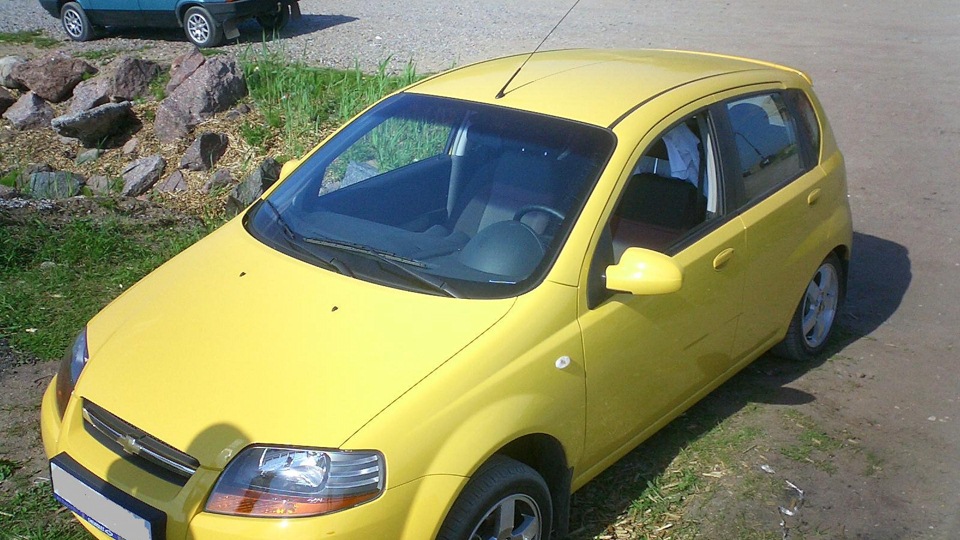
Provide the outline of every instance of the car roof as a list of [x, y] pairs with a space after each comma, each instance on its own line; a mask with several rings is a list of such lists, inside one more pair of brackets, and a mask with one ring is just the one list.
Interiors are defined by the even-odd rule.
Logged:
[[440, 74], [410, 87], [407, 91], [498, 105], [571, 119], [607, 127], [638, 105], [671, 90], [696, 81], [731, 73], [762, 70], [769, 71], [776, 81], [790, 78], [790, 74], [806, 76], [795, 70], [769, 63], [717, 54], [659, 50], [612, 50], [579, 49], [538, 52], [532, 56], [499, 99], [497, 94], [529, 54], [517, 55], [480, 62]]

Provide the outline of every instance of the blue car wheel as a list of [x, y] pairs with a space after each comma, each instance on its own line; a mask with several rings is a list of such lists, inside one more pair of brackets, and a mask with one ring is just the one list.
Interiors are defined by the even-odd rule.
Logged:
[[94, 36], [93, 28], [82, 7], [77, 2], [67, 2], [61, 9], [61, 22], [65, 31], [70, 38], [75, 41], [86, 41], [92, 39]]
[[223, 39], [223, 31], [221, 27], [208, 11], [204, 7], [195, 6], [187, 10], [184, 16], [183, 25], [186, 35], [191, 42], [202, 48], [213, 47], [219, 44]]

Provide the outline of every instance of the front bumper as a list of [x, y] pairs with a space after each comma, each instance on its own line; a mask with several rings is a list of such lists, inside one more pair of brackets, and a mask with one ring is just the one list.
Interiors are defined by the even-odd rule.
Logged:
[[292, 8], [294, 14], [299, 14], [299, 5], [297, 0], [237, 0], [230, 2], [208, 2], [203, 4], [217, 22], [222, 24], [230, 20], [240, 19], [275, 12], [280, 1]]
[[[213, 514], [202, 511], [208, 495], [221, 471], [201, 467], [182, 488], [160, 479], [135, 466], [102, 445], [83, 428], [78, 400], [72, 399], [63, 420], [58, 417], [54, 378], [43, 397], [41, 411], [41, 428], [44, 450], [48, 458], [64, 452], [91, 474], [144, 503], [166, 514], [166, 540], [230, 540], [325, 538], [337, 540], [369, 540], [375, 538], [388, 538], [402, 540], [421, 540], [434, 537], [451, 502], [466, 482], [465, 478], [446, 475], [427, 476], [402, 485], [389, 487], [378, 499], [350, 509], [324, 516], [291, 518], [255, 518]], [[109, 540], [108, 536], [78, 517], [81, 524], [97, 539]]]

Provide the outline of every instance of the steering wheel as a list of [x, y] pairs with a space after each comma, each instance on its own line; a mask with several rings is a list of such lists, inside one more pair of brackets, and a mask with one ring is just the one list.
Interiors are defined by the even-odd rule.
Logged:
[[514, 214], [513, 220], [519, 221], [527, 214], [533, 212], [539, 212], [547, 214], [561, 222], [565, 219], [565, 215], [558, 210], [548, 206], [539, 204], [532, 204], [521, 207]]

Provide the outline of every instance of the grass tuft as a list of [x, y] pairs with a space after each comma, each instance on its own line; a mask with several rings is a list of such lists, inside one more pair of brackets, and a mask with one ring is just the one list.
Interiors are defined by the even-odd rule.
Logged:
[[4, 32], [0, 32], [0, 43], [4, 43], [18, 45], [32, 45], [38, 48], [50, 48], [60, 44], [59, 40], [45, 36], [41, 30], [34, 30], [32, 31]]

